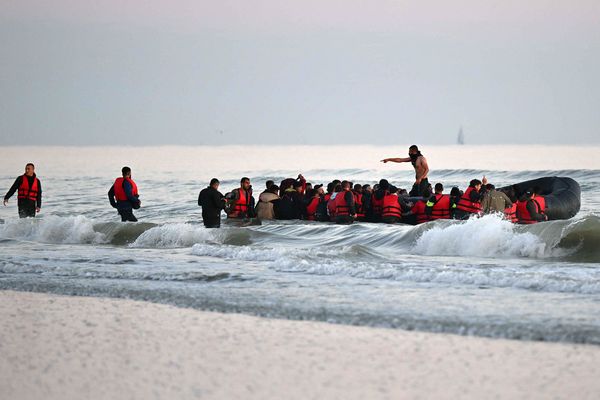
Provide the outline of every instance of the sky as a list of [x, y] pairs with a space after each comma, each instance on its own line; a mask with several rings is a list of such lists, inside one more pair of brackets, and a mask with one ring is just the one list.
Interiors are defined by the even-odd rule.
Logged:
[[594, 0], [566, 1], [491, 1], [471, 0], [443, 1], [269, 0], [171, 1], [3, 0], [0, 17], [0, 145], [87, 145], [360, 144], [454, 144], [461, 125], [468, 144], [600, 144], [600, 2]]

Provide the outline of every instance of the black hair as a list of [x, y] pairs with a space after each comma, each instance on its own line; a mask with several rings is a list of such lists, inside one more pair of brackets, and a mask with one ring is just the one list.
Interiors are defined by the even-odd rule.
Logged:
[[364, 191], [371, 187], [370, 184], [365, 184], [362, 186], [362, 190]]
[[490, 191], [495, 189], [495, 186], [492, 184], [490, 183], [486, 185], [486, 189]]
[[267, 189], [267, 191], [274, 194], [278, 194], [279, 190], [280, 189], [278, 185], [274, 184]]
[[435, 192], [443, 192], [444, 188], [442, 183], [436, 183], [435, 186]]
[[131, 173], [131, 168], [130, 168], [126, 166], [125, 165], [122, 169], [122, 175], [125, 176]]
[[428, 188], [423, 191], [422, 196], [423, 198], [427, 198], [427, 199], [431, 197], [432, 194], [430, 189]]
[[274, 181], [272, 180], [267, 180], [266, 183], [266, 188], [269, 189], [274, 183]]
[[216, 178], [212, 178], [210, 182], [210, 186], [212, 186], [216, 184], [219, 184], [220, 183], [218, 179]]
[[295, 181], [293, 184], [294, 189], [295, 188], [300, 187], [302, 187], [302, 182], [300, 181]]
[[362, 190], [362, 185], [358, 184], [355, 184], [353, 188], [356, 191]]
[[451, 188], [450, 195], [453, 196], [460, 196], [461, 194], [461, 192], [459, 188], [455, 186]]
[[417, 145], [412, 145], [409, 147], [409, 151], [412, 150], [416, 150], [418, 152], [419, 150]]
[[481, 185], [482, 183], [481, 181], [477, 179], [473, 179], [472, 181], [471, 179], [469, 186], [474, 187], [478, 185]]
[[248, 181], [251, 180], [247, 177], [242, 177], [240, 181], [240, 184], [242, 184], [246, 181]]
[[26, 165], [26, 169], [28, 166], [32, 166], [35, 170], [35, 165], [32, 163], [27, 163]]

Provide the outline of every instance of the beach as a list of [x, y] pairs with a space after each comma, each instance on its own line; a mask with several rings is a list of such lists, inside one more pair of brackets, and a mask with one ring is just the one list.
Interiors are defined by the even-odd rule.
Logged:
[[271, 319], [235, 314], [208, 312], [138, 301], [9, 291], [0, 291], [0, 392], [5, 399], [155, 399], [170, 398], [235, 399], [410, 398], [560, 398], [594, 399], [600, 395], [600, 346], [519, 341], [332, 324], [321, 322]]

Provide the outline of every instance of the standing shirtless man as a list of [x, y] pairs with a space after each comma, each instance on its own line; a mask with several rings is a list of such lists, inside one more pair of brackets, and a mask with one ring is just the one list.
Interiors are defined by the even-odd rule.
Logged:
[[416, 175], [415, 182], [409, 195], [415, 197], [422, 196], [424, 191], [428, 188], [429, 184], [428, 179], [428, 175], [429, 169], [426, 158], [421, 153], [416, 145], [409, 146], [409, 157], [405, 158], [387, 158], [380, 161], [384, 163], [391, 162], [401, 163], [404, 162], [411, 162], [415, 170]]

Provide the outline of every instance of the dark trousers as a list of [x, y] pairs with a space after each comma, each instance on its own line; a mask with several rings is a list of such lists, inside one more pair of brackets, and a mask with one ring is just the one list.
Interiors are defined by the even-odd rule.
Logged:
[[203, 217], [203, 222], [205, 227], [208, 228], [220, 228], [220, 217], [218, 218], [207, 218]]
[[35, 217], [36, 213], [36, 201], [28, 199], [19, 199], [18, 202], [18, 209], [19, 217], [22, 218]]
[[137, 218], [133, 215], [133, 213], [132, 209], [119, 209], [118, 212], [121, 217], [122, 222], [128, 222], [126, 221], [133, 222], [138, 222]]
[[415, 182], [409, 194], [409, 196], [414, 197], [418, 197], [423, 195], [424, 191], [428, 188], [429, 185], [428, 178], [423, 178], [418, 186]]

